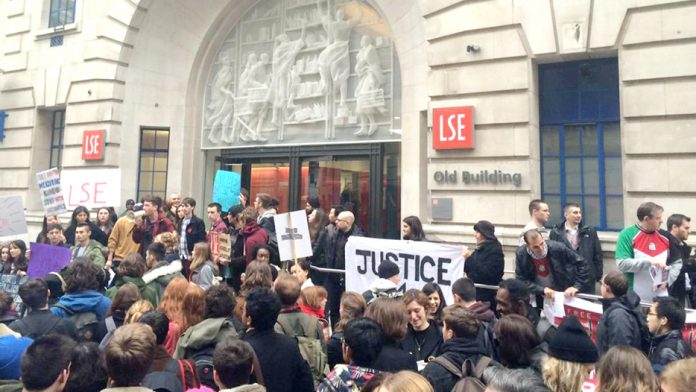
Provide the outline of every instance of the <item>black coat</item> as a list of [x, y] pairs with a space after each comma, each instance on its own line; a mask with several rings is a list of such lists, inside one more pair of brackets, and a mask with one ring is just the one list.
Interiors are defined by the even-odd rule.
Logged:
[[[481, 357], [485, 355], [485, 351], [479, 339], [461, 338], [453, 338], [445, 341], [441, 348], [441, 357], [444, 357], [460, 370], [465, 360], [470, 359], [474, 365], [478, 362]], [[451, 392], [458, 379], [456, 376], [439, 364], [430, 361], [420, 374], [427, 379], [433, 387], [435, 392]]]
[[24, 318], [13, 321], [9, 326], [9, 328], [25, 337], [28, 337], [35, 340], [38, 337], [50, 334], [59, 334], [76, 339], [77, 335], [76, 328], [72, 321], [57, 316], [48, 310], [36, 310], [28, 313]]
[[[91, 235], [90, 238], [95, 240], [104, 246], [108, 246], [108, 236], [96, 225], [92, 221], [87, 221], [91, 231]], [[66, 244], [73, 246], [75, 245], [75, 234], [76, 226], [71, 225], [64, 231], [64, 235], [66, 239]]]
[[692, 349], [688, 343], [682, 337], [681, 331], [677, 330], [670, 330], [669, 332], [652, 337], [649, 353], [649, 359], [656, 374], [659, 374], [671, 362], [694, 356]]
[[679, 275], [676, 281], [668, 288], [669, 292], [669, 295], [679, 300], [683, 306], [685, 303], [685, 299], [687, 294], [686, 289], [686, 282], [685, 277], [687, 274], [692, 282], [696, 282], [696, 260], [692, 254], [692, 248], [683, 241], [680, 240], [670, 234], [668, 237], [671, 243], [671, 247], [679, 249], [679, 256], [682, 261], [682, 267]]
[[251, 330], [242, 338], [253, 347], [259, 361], [267, 391], [272, 392], [314, 391], [314, 387], [312, 375], [309, 365], [301, 356], [296, 339], [291, 337], [276, 333], [272, 330], [262, 332]]
[[[324, 227], [318, 234], [316, 239], [312, 244], [312, 248], [313, 254], [310, 258], [311, 264], [318, 267], [327, 267], [327, 261], [326, 259], [329, 240], [329, 229]], [[312, 280], [315, 285], [323, 286], [326, 278], [326, 273], [316, 271], [312, 270], [311, 275]]]
[[342, 364], [345, 362], [343, 358], [342, 346], [343, 332], [334, 332], [327, 343], [327, 357], [330, 370], [333, 369], [336, 364]]
[[[548, 251], [547, 256], [548, 258], [553, 285], [552, 289], [556, 291], [563, 291], [570, 287], [574, 287], [580, 290], [587, 285], [588, 279], [588, 266], [584, 258], [571, 250], [561, 243], [555, 241], [547, 240]], [[522, 245], [516, 250], [516, 269], [515, 274], [517, 279], [521, 280], [529, 286], [531, 292], [536, 295], [543, 295], [543, 287], [535, 282], [536, 273], [532, 258], [528, 252], [526, 246]]]
[[586, 293], [595, 294], [595, 282], [600, 281], [603, 275], [603, 256], [600, 242], [596, 231], [591, 227], [582, 225], [578, 227], [577, 242], [577, 249], [573, 249], [572, 245], [567, 239], [565, 231], [565, 220], [555, 227], [554, 227], [550, 234], [550, 239], [562, 243], [572, 250], [578, 253], [585, 259], [588, 264], [588, 278], [587, 285], [579, 291]]
[[[206, 242], [206, 230], [204, 221], [193, 214], [186, 229], [186, 243], [189, 254], [191, 257], [193, 254], [193, 249], [195, 244], [199, 242]], [[180, 234], [180, 232], [176, 234]]]
[[[498, 241], [489, 240], [478, 245], [474, 251], [465, 261], [464, 270], [467, 275], [473, 282], [477, 284], [498, 285], [502, 278], [504, 271], [505, 261], [502, 246]], [[476, 299], [480, 301], [489, 302], [492, 309], [495, 309], [495, 302], [496, 290], [482, 289], [476, 289]]]
[[614, 346], [621, 345], [627, 345], [643, 351], [642, 344], [642, 339], [647, 337], [647, 328], [644, 319], [645, 319], [640, 310], [640, 299], [634, 292], [630, 291], [627, 294], [615, 299], [609, 300], [602, 300], [604, 310], [597, 327], [596, 344], [601, 355]]
[[417, 372], [418, 370], [415, 356], [403, 349], [396, 343], [387, 343], [385, 342], [379, 355], [370, 368], [380, 371], [395, 372], [393, 373], [403, 370], [409, 370]]
[[330, 268], [341, 269], [345, 269], [345, 247], [350, 236], [356, 236], [360, 237], [365, 236], [363, 232], [355, 223], [347, 233], [337, 229], [335, 236], [331, 237], [329, 242], [327, 256], [327, 266]]
[[434, 357], [439, 355], [440, 348], [443, 343], [442, 331], [435, 322], [431, 322], [426, 330], [421, 333], [416, 332], [410, 324], [408, 326], [408, 331], [401, 343], [403, 349], [407, 351], [415, 357], [417, 361], [423, 360], [428, 361], [430, 357]]

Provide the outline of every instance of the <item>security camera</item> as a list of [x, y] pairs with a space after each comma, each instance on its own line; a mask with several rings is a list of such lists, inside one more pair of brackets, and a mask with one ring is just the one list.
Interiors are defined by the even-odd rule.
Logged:
[[480, 47], [478, 45], [470, 44], [472, 45], [467, 45], [466, 48], [467, 53], [475, 53], [480, 51]]

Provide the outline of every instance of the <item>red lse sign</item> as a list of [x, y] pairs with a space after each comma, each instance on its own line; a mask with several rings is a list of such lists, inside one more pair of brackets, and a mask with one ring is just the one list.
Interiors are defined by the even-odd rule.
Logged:
[[433, 108], [433, 139], [432, 144], [434, 149], [473, 149], [473, 131], [474, 127], [473, 118], [473, 106], [465, 106], [467, 107], [437, 108]]
[[87, 130], [83, 132], [82, 149], [82, 160], [100, 160], [104, 158], [104, 151], [105, 143], [104, 139], [105, 134], [105, 130]]

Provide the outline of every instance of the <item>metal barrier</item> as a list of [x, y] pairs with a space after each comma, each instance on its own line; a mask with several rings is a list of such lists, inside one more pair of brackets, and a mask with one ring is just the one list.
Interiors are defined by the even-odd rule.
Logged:
[[[576, 293], [575, 297], [592, 301], [598, 302], [603, 298], [599, 295], [597, 295], [582, 293]], [[344, 270], [326, 268], [322, 268], [314, 266], [311, 266], [311, 269], [321, 272], [336, 274], [345, 274]], [[495, 290], [496, 290], [500, 287], [496, 285], [479, 284], [477, 283], [473, 285], [477, 288]], [[641, 301], [640, 305], [644, 307], [649, 307], [653, 304], [651, 302], [647, 302]], [[684, 308], [688, 312], [694, 311], [694, 309], [688, 308]], [[511, 271], [503, 271], [506, 273], [514, 273]]]

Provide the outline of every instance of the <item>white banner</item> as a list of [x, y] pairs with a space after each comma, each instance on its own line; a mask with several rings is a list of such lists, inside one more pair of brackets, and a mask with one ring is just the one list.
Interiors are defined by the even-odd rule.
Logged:
[[274, 220], [275, 224], [279, 255], [281, 261], [292, 260], [305, 257], [309, 257], [313, 254], [308, 226], [307, 215], [304, 209], [287, 213], [274, 215]]
[[27, 226], [23, 204], [21, 196], [5, 196], [0, 198], [0, 211], [3, 211], [0, 215], [0, 237], [8, 237], [14, 239], [23, 234], [27, 233]]
[[57, 168], [53, 168], [36, 174], [38, 186], [45, 214], [47, 216], [60, 214], [67, 211], [64, 198], [61, 189], [60, 174]]
[[121, 183], [121, 173], [120, 169], [81, 169], [77, 170], [69, 169], [61, 171], [61, 185], [68, 209], [73, 209], [81, 205], [88, 208], [113, 207], [120, 207]]
[[371, 283], [378, 279], [378, 267], [382, 260], [389, 260], [396, 263], [399, 267], [401, 281], [400, 286], [404, 291], [412, 288], [420, 289], [427, 283], [434, 282], [441, 286], [447, 304], [453, 304], [451, 288], [452, 283], [463, 276], [464, 270], [464, 259], [461, 246], [455, 246], [426, 242], [377, 239], [364, 237], [350, 237], [345, 249], [346, 269], [346, 290], [353, 291], [361, 293], [369, 289]]

